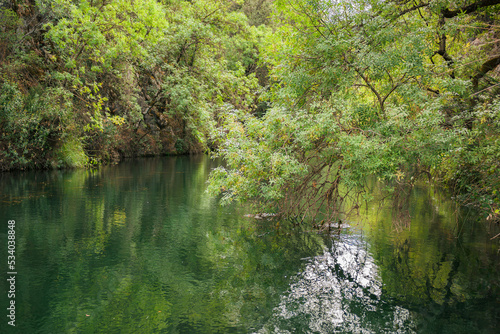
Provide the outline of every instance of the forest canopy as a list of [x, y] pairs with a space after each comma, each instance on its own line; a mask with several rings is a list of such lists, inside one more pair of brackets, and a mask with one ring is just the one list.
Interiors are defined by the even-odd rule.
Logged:
[[80, 167], [115, 162], [131, 156], [209, 152], [225, 160], [225, 165], [212, 172], [208, 191], [221, 195], [222, 201], [253, 201], [259, 210], [301, 220], [319, 215], [332, 217], [370, 197], [364, 190], [370, 178], [379, 178], [395, 196], [395, 206], [404, 206], [411, 187], [421, 179], [445, 186], [463, 203], [479, 207], [489, 220], [500, 219], [500, 156], [499, 127], [500, 1], [492, 0], [391, 0], [233, 0], [161, 0], [124, 1], [120, 0], [13, 0], [0, 2], [0, 170]]

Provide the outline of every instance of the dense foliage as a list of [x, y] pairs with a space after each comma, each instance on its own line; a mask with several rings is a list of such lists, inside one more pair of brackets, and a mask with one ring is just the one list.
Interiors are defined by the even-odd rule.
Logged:
[[230, 2], [213, 0], [191, 1], [136, 1], [106, 0], [86, 1], [53, 0], [49, 1], [0, 1], [1, 34], [0, 53], [0, 129], [0, 169], [82, 166], [92, 163], [115, 161], [126, 156], [202, 152], [210, 147], [208, 140], [214, 129], [217, 112], [228, 103], [247, 112], [254, 109], [259, 88], [255, 74], [257, 67], [257, 45], [265, 33], [265, 26], [258, 28], [249, 24], [242, 1]]
[[498, 220], [500, 214], [499, 75], [500, 53], [499, 0], [386, 0], [234, 0], [163, 0], [124, 1], [120, 0], [9, 0], [0, 3], [0, 170], [77, 166], [117, 161], [126, 156], [189, 153], [213, 150], [228, 163], [211, 174], [210, 192], [222, 195], [223, 202], [253, 200], [261, 211], [274, 212], [302, 221], [305, 216], [333, 217], [344, 211], [357, 208], [368, 195], [364, 190], [369, 176], [383, 179], [396, 196], [395, 207], [405, 207], [408, 191], [420, 178], [448, 186], [462, 202], [479, 207], [489, 219]]
[[437, 181], [447, 185], [466, 203], [479, 206], [493, 219], [498, 219], [500, 199], [497, 190], [500, 184], [499, 108], [500, 104], [497, 66], [500, 62], [499, 39], [499, 1], [386, 1], [366, 0], [346, 1], [276, 0], [274, 4], [273, 19], [277, 30], [266, 39], [262, 57], [269, 66], [271, 86], [268, 95], [273, 107], [261, 118], [229, 110], [224, 117], [226, 132], [219, 138], [222, 149], [218, 153], [227, 160], [227, 166], [212, 173], [211, 192], [222, 192], [224, 201], [253, 199], [258, 203], [273, 203], [270, 208], [281, 214], [301, 220], [308, 214], [335, 217], [342, 211], [355, 209], [367, 196], [363, 191], [367, 177], [374, 176], [387, 181], [396, 195], [395, 207], [404, 206], [409, 188], [420, 178]]

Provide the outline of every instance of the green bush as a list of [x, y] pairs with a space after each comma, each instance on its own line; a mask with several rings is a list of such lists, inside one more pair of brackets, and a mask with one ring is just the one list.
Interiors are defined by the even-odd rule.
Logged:
[[62, 90], [54, 89], [31, 88], [27, 94], [23, 94], [14, 83], [4, 82], [0, 88], [0, 170], [16, 169], [47, 168], [54, 166], [54, 160], [53, 148], [59, 146], [60, 142], [71, 136], [71, 132], [65, 127], [67, 113], [64, 109], [68, 107], [67, 98]]

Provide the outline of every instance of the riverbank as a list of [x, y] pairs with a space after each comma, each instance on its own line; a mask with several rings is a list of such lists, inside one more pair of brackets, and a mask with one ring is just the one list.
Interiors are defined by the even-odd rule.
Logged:
[[[0, 135], [0, 172], [19, 170], [83, 168], [101, 165], [115, 164], [127, 158], [173, 155], [198, 154], [202, 152], [205, 148], [191, 138], [183, 138], [180, 130], [168, 125], [164, 129], [149, 127], [132, 128], [129, 124], [117, 125], [110, 122], [104, 122], [103, 130], [87, 132], [83, 138], [73, 137], [61, 130], [53, 131], [48, 122], [38, 121], [30, 121], [16, 124], [10, 129], [10, 133], [6, 132]], [[18, 135], [27, 132], [27, 137]]]
[[[393, 185], [394, 194], [423, 178], [447, 187], [461, 204], [477, 207], [491, 221], [500, 222], [500, 142], [499, 39], [499, 4], [495, 1], [476, 8], [426, 4], [411, 7], [409, 3], [381, 2], [365, 8], [364, 1], [296, 1], [300, 9], [288, 1], [252, 0], [228, 2], [210, 0], [157, 2], [89, 1], [3, 1], [0, 12], [0, 170], [76, 168], [115, 163], [126, 157], [197, 153], [213, 149], [228, 165], [211, 174], [210, 189], [227, 201], [249, 200], [280, 206], [288, 216], [301, 215], [320, 202], [335, 211], [343, 200], [340, 188], [362, 186], [368, 176], [376, 176]], [[352, 5], [349, 16], [330, 18], [330, 13], [343, 12]], [[331, 180], [322, 179], [330, 172]]]

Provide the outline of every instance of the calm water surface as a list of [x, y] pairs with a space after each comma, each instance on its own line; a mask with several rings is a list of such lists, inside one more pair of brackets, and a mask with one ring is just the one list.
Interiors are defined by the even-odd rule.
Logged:
[[[452, 213], [457, 210], [444, 196], [428, 186], [413, 189], [409, 211], [402, 215], [394, 215], [389, 206], [372, 206], [331, 234], [273, 229], [271, 222], [248, 219], [244, 207], [221, 207], [205, 193], [206, 180], [215, 163], [203, 156], [142, 159], [96, 170], [20, 172], [0, 174], [1, 270], [1, 290], [0, 333], [358, 333], [498, 333], [500, 322], [499, 241], [489, 239], [498, 232], [496, 226], [476, 222], [475, 214], [464, 212], [458, 217]], [[16, 220], [16, 328], [8, 326], [7, 243], [7, 220]]]

